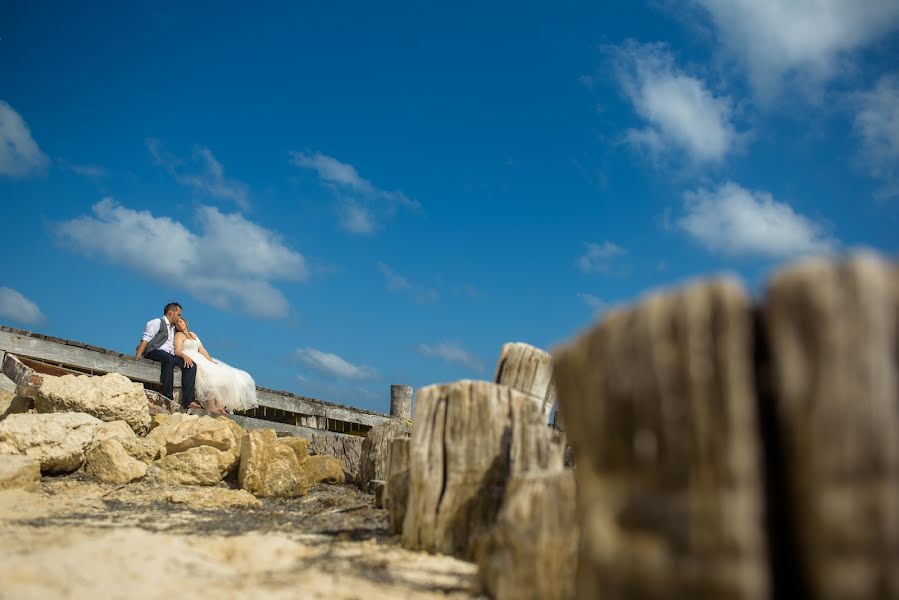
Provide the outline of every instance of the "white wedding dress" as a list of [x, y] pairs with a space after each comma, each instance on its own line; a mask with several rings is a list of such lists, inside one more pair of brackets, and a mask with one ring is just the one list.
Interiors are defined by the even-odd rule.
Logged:
[[206, 407], [210, 396], [219, 400], [228, 411], [245, 411], [258, 406], [255, 382], [247, 372], [233, 367], [217, 359], [213, 363], [199, 352], [202, 343], [197, 335], [196, 339], [191, 338], [185, 339], [182, 345], [182, 352], [191, 358], [195, 363], [197, 370], [195, 386], [196, 398], [200, 404]]

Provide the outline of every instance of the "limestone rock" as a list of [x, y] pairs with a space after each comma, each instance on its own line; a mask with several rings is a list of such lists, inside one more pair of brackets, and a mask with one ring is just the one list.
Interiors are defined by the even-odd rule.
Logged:
[[386, 480], [387, 474], [388, 447], [392, 439], [400, 437], [411, 437], [411, 428], [398, 418], [390, 420], [373, 426], [367, 433], [362, 445], [360, 460], [359, 476], [356, 482], [361, 489], [366, 489], [369, 481], [374, 480]]
[[207, 446], [223, 452], [223, 459], [227, 458], [225, 467], [227, 472], [238, 466], [240, 450], [234, 435], [234, 429], [223, 420], [206, 416], [200, 416], [178, 413], [170, 415], [154, 415], [154, 426], [145, 439], [158, 447], [162, 457], [180, 453], [196, 447]]
[[553, 380], [552, 356], [545, 351], [525, 343], [519, 342], [503, 344], [500, 354], [494, 379], [495, 383], [509, 386], [526, 394], [531, 395], [540, 408], [545, 420], [547, 420], [556, 400], [556, 392]]
[[115, 373], [110, 373], [103, 376], [84, 376], [66, 375], [58, 377], [45, 375], [35, 398], [35, 409], [39, 413], [78, 412], [92, 415], [104, 421], [125, 420], [136, 433], [141, 434], [148, 430], [150, 423], [150, 416], [147, 399], [142, 385], [132, 382], [125, 376]]
[[561, 468], [562, 449], [552, 450], [551, 430], [543, 423], [543, 414], [531, 396], [503, 385], [476, 381], [462, 381], [450, 384], [428, 386], [419, 391], [416, 402], [413, 434], [410, 448], [409, 493], [406, 513], [402, 529], [402, 542], [405, 547], [471, 558], [474, 541], [491, 527], [501, 506], [509, 476], [532, 469]]
[[309, 440], [298, 437], [284, 437], [280, 438], [277, 438], [278, 443], [288, 446], [293, 449], [299, 464], [302, 467], [308, 457]]
[[184, 504], [197, 509], [214, 509], [255, 508], [261, 507], [261, 501], [245, 490], [224, 489], [220, 487], [208, 487], [195, 489], [186, 488], [176, 490], [167, 495], [166, 499], [173, 504]]
[[563, 600], [574, 598], [574, 588], [577, 560], [578, 528], [575, 516], [575, 481], [573, 471], [567, 469], [553, 472], [530, 472], [510, 478], [504, 502], [493, 529], [478, 543], [476, 553], [481, 581], [491, 597], [500, 600], [534, 599], [539, 600]]
[[130, 456], [119, 439], [108, 438], [101, 440], [87, 452], [84, 467], [84, 471], [103, 483], [124, 484], [141, 478], [147, 473], [147, 464]]
[[17, 395], [13, 393], [5, 391], [0, 391], [0, 421], [12, 414], [22, 414], [26, 413], [33, 408], [33, 399]]
[[80, 467], [96, 430], [102, 421], [90, 415], [82, 413], [56, 413], [54, 414], [18, 414], [10, 415], [0, 423], [0, 454], [24, 454], [40, 460], [42, 473], [72, 472]]
[[[180, 415], [182, 418], [172, 425], [176, 419], [170, 418], [166, 425], [167, 431], [165, 438], [165, 445], [166, 455], [176, 454], [198, 446], [210, 446], [221, 451], [230, 451], [236, 444], [231, 428], [219, 420], [207, 416], [197, 417], [190, 415]], [[160, 428], [155, 431], [160, 431], [165, 428]]]
[[22, 489], [28, 491], [35, 491], [39, 489], [41, 478], [40, 463], [38, 459], [23, 455], [0, 455], [0, 491], [11, 489]]
[[752, 309], [742, 286], [725, 278], [650, 296], [635, 307], [614, 311], [555, 355], [555, 379], [569, 439], [577, 455], [576, 476], [581, 537], [577, 583], [577, 597], [657, 598], [686, 597], [767, 598], [770, 592], [761, 457], [753, 363]]
[[258, 497], [293, 497], [305, 495], [308, 487], [308, 480], [300, 466], [296, 451], [291, 445], [278, 442], [274, 430], [251, 430], [243, 439], [239, 470], [239, 480], [241, 487]]
[[230, 453], [220, 451], [211, 446], [204, 445], [190, 448], [182, 452], [165, 456], [150, 465], [147, 473], [149, 477], [162, 483], [209, 486], [215, 485], [221, 481], [227, 472], [230, 461]]
[[359, 479], [362, 446], [364, 439], [359, 436], [327, 432], [329, 433], [312, 433], [309, 453], [313, 455], [328, 455], [337, 458], [342, 464], [344, 472], [348, 474], [354, 480]]
[[[770, 417], [780, 453], [772, 456], [781, 484], [775, 489], [784, 492], [774, 500], [776, 522], [788, 524], [796, 552], [793, 563], [784, 565], [789, 575], [799, 578], [809, 597], [828, 599], [899, 598], [899, 266], [866, 253], [841, 261], [809, 260], [777, 273], [769, 283], [762, 317], [770, 355], [760, 367], [769, 377], [770, 390], [763, 397]], [[775, 528], [772, 546], [782, 549], [787, 532]], [[783, 596], [795, 595], [784, 589]]]
[[105, 440], [117, 440], [128, 455], [148, 465], [160, 455], [158, 445], [151, 440], [137, 437], [126, 421], [115, 421], [101, 424], [94, 433], [90, 448], [91, 450]]
[[346, 479], [342, 462], [331, 456], [323, 455], [309, 456], [303, 465], [303, 471], [308, 479], [312, 483], [318, 483], [341, 484], [345, 483]]

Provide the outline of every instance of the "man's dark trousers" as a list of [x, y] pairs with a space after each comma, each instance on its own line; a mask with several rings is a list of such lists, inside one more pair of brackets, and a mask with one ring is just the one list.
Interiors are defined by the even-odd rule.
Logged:
[[163, 395], [173, 399], [174, 367], [179, 367], [182, 373], [181, 382], [182, 391], [180, 405], [186, 409], [195, 398], [195, 381], [197, 369], [195, 365], [191, 367], [185, 367], [183, 359], [160, 349], [144, 353], [144, 357], [161, 363]]

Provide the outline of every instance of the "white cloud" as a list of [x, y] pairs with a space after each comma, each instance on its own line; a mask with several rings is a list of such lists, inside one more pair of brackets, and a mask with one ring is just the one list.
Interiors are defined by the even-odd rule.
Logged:
[[372, 213], [370, 208], [351, 201], [345, 201], [340, 207], [341, 223], [340, 221], [341, 228], [348, 232], [363, 235], [368, 235], [374, 232], [376, 227], [374, 222]]
[[60, 166], [82, 176], [94, 178], [106, 177], [108, 175], [108, 171], [103, 167], [95, 165], [79, 165], [62, 162]]
[[601, 244], [595, 243], [585, 243], [586, 251], [577, 261], [577, 265], [580, 270], [585, 273], [590, 273], [607, 272], [611, 270], [610, 262], [614, 257], [626, 254], [625, 250], [610, 241], [606, 241]]
[[439, 294], [434, 288], [426, 288], [412, 283], [384, 262], [379, 261], [377, 264], [378, 268], [382, 273], [386, 279], [388, 291], [398, 293], [406, 293], [412, 296], [416, 301], [421, 303], [430, 302], [435, 302], [439, 300]]
[[732, 102], [728, 96], [717, 96], [708, 89], [703, 81], [678, 69], [673, 57], [663, 44], [639, 44], [631, 42], [615, 49], [614, 53], [617, 76], [623, 91], [632, 104], [635, 111], [647, 124], [646, 128], [629, 130], [626, 137], [629, 143], [648, 152], [653, 158], [686, 154], [690, 161], [697, 164], [721, 162], [739, 143], [741, 136], [732, 124], [733, 114]]
[[17, 291], [7, 287], [0, 287], [0, 318], [6, 319], [10, 321], [30, 325], [36, 324], [45, 318], [36, 303], [30, 300]]
[[157, 217], [148, 211], [138, 211], [121, 206], [108, 197], [93, 206], [93, 216], [84, 216], [58, 224], [57, 231], [59, 237], [80, 252], [126, 266], [156, 281], [185, 290], [201, 300], [224, 310], [240, 310], [256, 316], [273, 318], [286, 316], [290, 306], [283, 294], [272, 285], [272, 281], [304, 281], [308, 276], [306, 261], [302, 255], [284, 245], [279, 235], [247, 220], [239, 214], [223, 214], [213, 207], [203, 206], [196, 212], [200, 231], [195, 233], [182, 224], [167, 217]]
[[585, 293], [578, 293], [577, 296], [591, 312], [595, 315], [607, 308], [608, 303], [593, 294]]
[[419, 353], [425, 356], [438, 358], [448, 363], [466, 366], [479, 373], [485, 372], [486, 368], [482, 360], [470, 352], [461, 347], [458, 342], [452, 341], [432, 345], [421, 343], [418, 348]]
[[822, 82], [838, 74], [848, 53], [881, 38], [899, 25], [899, 1], [890, 0], [692, 0], [707, 11], [718, 30], [720, 42], [746, 67], [749, 80], [760, 97], [770, 99], [778, 93], [784, 81], [789, 79], [807, 82]]
[[291, 162], [297, 166], [315, 171], [322, 183], [334, 191], [340, 198], [339, 212], [341, 228], [350, 233], [365, 235], [369, 235], [384, 221], [394, 214], [397, 207], [401, 206], [413, 211], [418, 211], [421, 207], [419, 202], [409, 198], [401, 192], [380, 189], [359, 174], [355, 167], [319, 152], [310, 153], [298, 152], [290, 152]]
[[198, 147], [194, 148], [192, 159], [194, 165], [186, 165], [185, 161], [167, 152], [158, 140], [150, 138], [146, 140], [147, 147], [156, 162], [161, 166], [181, 184], [192, 189], [198, 194], [231, 201], [243, 210], [250, 210], [250, 204], [248, 198], [248, 186], [238, 180], [226, 177], [223, 165], [216, 158], [210, 149], [205, 147]]
[[713, 190], [702, 189], [685, 194], [685, 214], [677, 222], [678, 226], [710, 250], [731, 255], [757, 255], [773, 258], [786, 258], [803, 255], [827, 254], [833, 252], [838, 246], [837, 241], [827, 234], [824, 227], [797, 213], [789, 205], [775, 201], [770, 193], [746, 189], [732, 182], [728, 182]]
[[855, 127], [862, 139], [864, 160], [871, 174], [885, 183], [884, 187], [876, 193], [880, 198], [890, 198], [899, 196], [899, 74], [892, 74], [881, 78], [872, 91], [856, 94], [857, 110], [855, 118]]
[[20, 115], [7, 103], [0, 99], [0, 175], [15, 176], [15, 177], [24, 176], [47, 166], [48, 160], [33, 138], [27, 125]]
[[361, 380], [374, 378], [378, 375], [375, 370], [366, 366], [357, 366], [347, 361], [336, 354], [324, 352], [314, 348], [309, 347], [296, 350], [296, 356], [306, 365], [321, 374], [334, 378], [340, 379]]

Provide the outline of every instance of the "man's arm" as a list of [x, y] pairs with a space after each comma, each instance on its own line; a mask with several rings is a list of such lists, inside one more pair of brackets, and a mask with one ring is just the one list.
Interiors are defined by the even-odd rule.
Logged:
[[142, 357], [143, 353], [146, 348], [148, 344], [148, 342], [142, 339], [137, 348], [135, 354], [135, 358], [138, 359]]
[[140, 342], [135, 352], [135, 358], [141, 358], [148, 344], [160, 329], [160, 319], [155, 319], [146, 323], [145, 330]]

